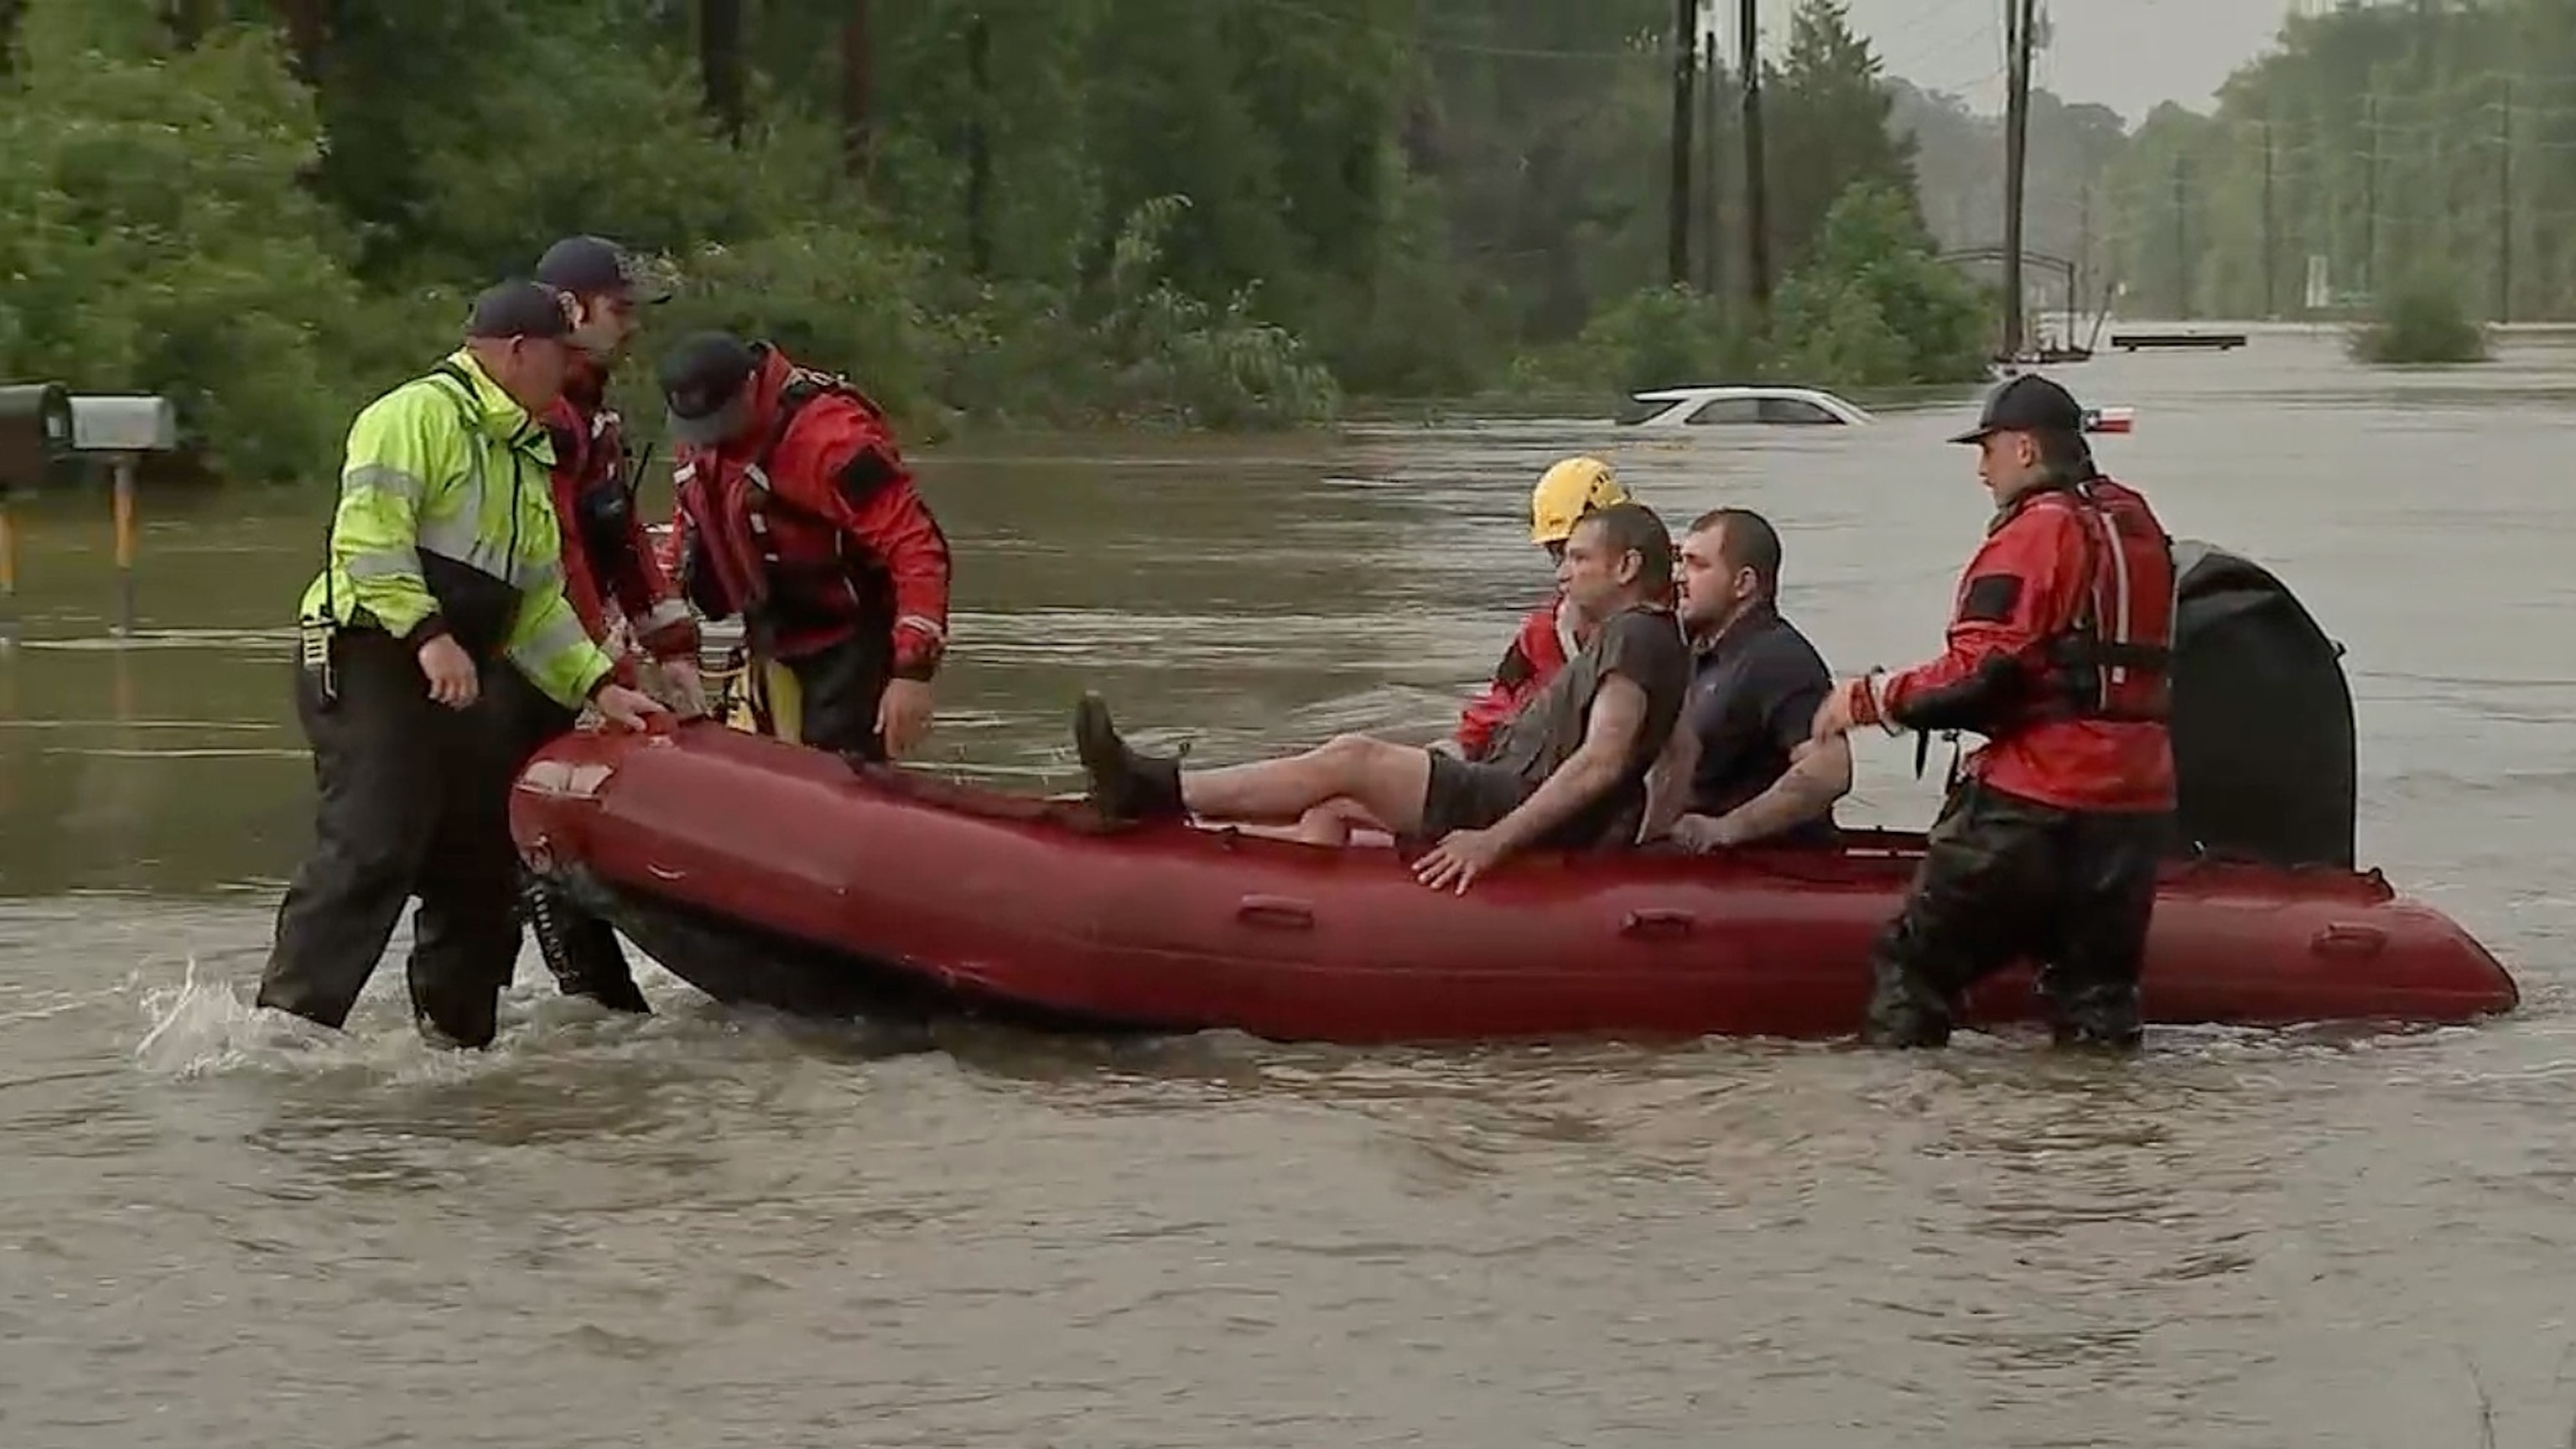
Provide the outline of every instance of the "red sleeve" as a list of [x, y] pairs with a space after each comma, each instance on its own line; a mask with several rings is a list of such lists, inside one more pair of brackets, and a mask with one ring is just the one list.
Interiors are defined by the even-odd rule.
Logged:
[[[658, 659], [691, 659], [697, 656], [700, 641], [695, 620], [671, 583], [670, 571], [656, 552], [642, 516], [635, 506], [640, 500], [630, 494], [625, 530], [612, 557], [595, 561], [603, 585], [612, 591], [640, 646]], [[597, 443], [622, 471], [624, 455], [622, 435]], [[627, 480], [622, 477], [602, 481], [599, 486], [627, 487]]]
[[930, 680], [941, 662], [947, 638], [952, 556], [942, 529], [920, 495], [889, 431], [877, 420], [853, 407], [841, 411], [842, 427], [818, 450], [821, 477], [833, 486], [844, 528], [885, 564], [894, 593], [894, 674], [903, 679]]
[[1545, 682], [1548, 673], [1539, 662], [1562, 653], [1556, 642], [1556, 604], [1552, 601], [1525, 617], [1485, 689], [1463, 709], [1455, 737], [1467, 759], [1481, 759], [1497, 733]]
[[1920, 718], [1953, 715], [1954, 707], [2008, 685], [2033, 650], [2070, 612], [2071, 592], [2083, 582], [2082, 542], [2066, 509], [2035, 505], [2024, 510], [1987, 539], [1963, 573], [1942, 653], [1930, 661], [1878, 678], [1854, 700], [1857, 722], [1899, 728], [1920, 727]]
[[1480, 759], [1489, 747], [1493, 736], [1518, 710], [1525, 697], [1522, 692], [1504, 681], [1504, 675], [1519, 661], [1516, 643], [1507, 652], [1495, 679], [1462, 710], [1455, 737], [1466, 759]]

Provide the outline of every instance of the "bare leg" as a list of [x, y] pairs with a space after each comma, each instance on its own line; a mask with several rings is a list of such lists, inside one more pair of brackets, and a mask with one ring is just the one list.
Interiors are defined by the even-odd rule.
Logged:
[[1385, 828], [1404, 834], [1419, 829], [1432, 761], [1427, 751], [1356, 735], [1340, 737], [1318, 749], [1286, 759], [1184, 774], [1174, 760], [1137, 754], [1119, 738], [1104, 703], [1087, 695], [1076, 712], [1075, 743], [1092, 782], [1091, 797], [1103, 814], [1114, 819], [1197, 816], [1242, 821], [1295, 821], [1316, 807], [1345, 799]]
[[1344, 735], [1315, 750], [1285, 759], [1181, 774], [1183, 804], [1194, 814], [1225, 818], [1280, 819], [1304, 816], [1311, 810], [1345, 800], [1399, 833], [1419, 828], [1431, 765], [1427, 751], [1358, 735]]
[[1345, 797], [1324, 802], [1307, 810], [1294, 826], [1280, 833], [1281, 837], [1320, 846], [1341, 848], [1349, 846], [1356, 829], [1383, 830], [1374, 815], [1356, 802]]

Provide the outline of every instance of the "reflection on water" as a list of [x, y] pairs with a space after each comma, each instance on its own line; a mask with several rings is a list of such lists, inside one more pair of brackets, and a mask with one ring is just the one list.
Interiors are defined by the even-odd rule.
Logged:
[[[423, 1050], [385, 970], [343, 1036], [247, 1010], [277, 891], [309, 830], [308, 771], [287, 710], [288, 612], [316, 553], [323, 495], [148, 500], [140, 640], [111, 643], [104, 506], [48, 504], [30, 528], [24, 649], [0, 658], [0, 1114], [21, 1159], [0, 1189], [0, 1322], [23, 1393], [0, 1408], [17, 1445], [964, 1443], [1072, 1445], [1604, 1444], [2409, 1445], [2472, 1442], [2483, 1391], [2501, 1443], [2562, 1441], [2576, 1404], [2563, 1369], [2576, 1063], [2564, 988], [2576, 903], [2567, 881], [2572, 513], [2561, 485], [2576, 365], [2565, 339], [2517, 337], [2488, 369], [2361, 373], [2316, 334], [2265, 328], [2225, 357], [2106, 357], [2065, 375], [2088, 402], [2137, 406], [2138, 431], [2101, 449], [2182, 534], [2231, 545], [2278, 569], [2348, 649], [2362, 729], [2363, 854], [2479, 931], [2525, 980], [2524, 1014], [2497, 1026], [2407, 1034], [2160, 1032], [2145, 1063], [2075, 1062], [1982, 1036], [1931, 1059], [1763, 1043], [1354, 1052], [1211, 1037], [1114, 1045], [945, 1027], [931, 1049], [717, 1009], [653, 970], [654, 1018], [617, 1019], [555, 996], [529, 961], [488, 1056]], [[1520, 513], [1546, 462], [1592, 449], [1676, 525], [1720, 502], [1764, 509], [1786, 537], [1788, 610], [1844, 671], [1919, 657], [1984, 520], [1967, 451], [1941, 446], [1968, 401], [1888, 412], [1868, 431], [1645, 435], [1587, 422], [1358, 427], [1341, 437], [973, 444], [928, 460], [926, 481], [959, 552], [957, 644], [933, 764], [1055, 789], [1071, 783], [1068, 706], [1097, 687], [1146, 735], [1222, 760], [1357, 728], [1435, 734], [1548, 580]], [[1919, 823], [1933, 802], [1904, 745], [1864, 743], [1855, 819]]]

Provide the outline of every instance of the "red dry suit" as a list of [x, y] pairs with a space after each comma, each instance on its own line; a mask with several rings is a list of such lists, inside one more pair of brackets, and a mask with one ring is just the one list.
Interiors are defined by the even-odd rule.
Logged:
[[1563, 667], [1580, 646], [1563, 611], [1561, 595], [1527, 614], [1507, 647], [1487, 688], [1464, 708], [1454, 736], [1466, 759], [1480, 759], [1497, 731]]
[[[640, 647], [656, 659], [697, 660], [700, 641], [696, 622], [667, 574], [639, 513], [619, 415], [604, 405], [605, 378], [586, 357], [577, 357], [563, 395], [541, 420], [552, 438], [557, 461], [550, 480], [561, 535], [566, 595], [591, 638], [604, 644], [611, 638], [609, 607], [612, 601]], [[632, 661], [620, 656], [616, 678], [631, 687], [635, 682]]]
[[1943, 655], [1893, 675], [1874, 675], [1853, 693], [1854, 722], [1902, 730], [1969, 729], [1989, 739], [1967, 762], [1967, 771], [1996, 789], [2058, 808], [2087, 811], [2171, 810], [2177, 799], [2168, 724], [2177, 577], [2169, 539], [2141, 494], [2100, 475], [2031, 491], [2000, 510], [1962, 577]]
[[951, 564], [947, 540], [916, 488], [880, 408], [846, 380], [800, 368], [772, 345], [756, 345], [761, 361], [751, 380], [751, 423], [742, 436], [716, 449], [684, 445], [676, 458], [677, 507], [667, 556], [679, 562], [686, 594], [709, 618], [744, 617], [759, 653], [781, 661], [799, 660], [854, 639], [884, 651], [891, 676], [928, 681], [939, 667], [946, 642]]

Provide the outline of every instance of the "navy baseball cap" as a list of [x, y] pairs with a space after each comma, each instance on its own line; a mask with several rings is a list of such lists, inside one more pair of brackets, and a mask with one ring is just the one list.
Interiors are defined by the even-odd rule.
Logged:
[[2063, 387], [2037, 374], [2021, 374], [1999, 385], [1988, 394], [1976, 426], [1949, 439], [1952, 443], [1970, 444], [1998, 431], [2082, 433], [2086, 423], [2086, 411]]
[[631, 254], [610, 239], [585, 235], [565, 238], [550, 246], [538, 263], [535, 278], [549, 287], [582, 296], [605, 295], [622, 296], [647, 305], [668, 301], [670, 292], [649, 279]]
[[668, 430], [677, 443], [711, 446], [721, 444], [739, 430], [750, 403], [749, 383], [761, 360], [754, 348], [732, 333], [719, 331], [697, 333], [681, 341], [664, 356], [657, 370], [657, 381], [666, 403]]
[[540, 340], [563, 340], [572, 330], [562, 299], [554, 288], [524, 279], [513, 279], [488, 288], [476, 298], [464, 333], [469, 339], [526, 338]]

